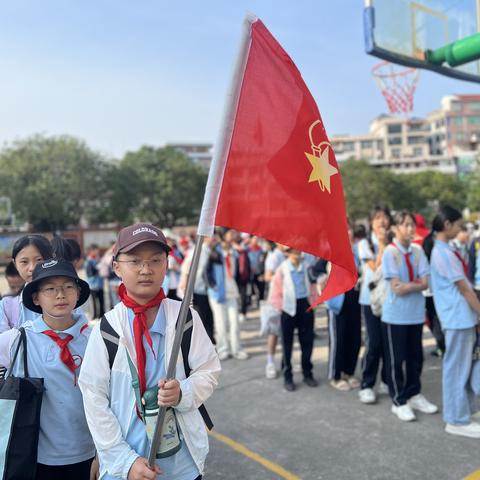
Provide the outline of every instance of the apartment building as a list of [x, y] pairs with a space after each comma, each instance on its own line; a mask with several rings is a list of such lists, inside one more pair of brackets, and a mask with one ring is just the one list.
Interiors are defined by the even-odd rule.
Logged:
[[479, 154], [480, 124], [480, 95], [456, 95], [442, 98], [440, 108], [424, 118], [411, 118], [381, 115], [371, 122], [368, 135], [336, 135], [330, 139], [338, 161], [342, 161], [351, 158], [368, 160], [374, 166], [391, 169], [396, 172], [408, 173], [429, 170], [434, 170], [450, 174], [465, 173], [474, 168]]

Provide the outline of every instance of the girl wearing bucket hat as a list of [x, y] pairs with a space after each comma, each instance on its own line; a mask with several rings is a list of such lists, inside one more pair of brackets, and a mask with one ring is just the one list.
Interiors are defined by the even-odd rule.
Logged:
[[[71, 479], [88, 480], [95, 449], [85, 418], [81, 393], [77, 383], [90, 332], [85, 317], [73, 311], [80, 306], [88, 299], [90, 291], [87, 283], [79, 278], [72, 264], [62, 259], [49, 259], [38, 264], [34, 269], [31, 281], [24, 289], [22, 295], [23, 305], [37, 314], [36, 318], [23, 324], [28, 345], [27, 364], [30, 376], [44, 379], [45, 389], [40, 417], [40, 434], [38, 444], [36, 479]], [[20, 337], [20, 330], [12, 329], [0, 335], [0, 363], [10, 368], [13, 375], [20, 376], [24, 375], [22, 362], [16, 361], [14, 365], [10, 365]]]

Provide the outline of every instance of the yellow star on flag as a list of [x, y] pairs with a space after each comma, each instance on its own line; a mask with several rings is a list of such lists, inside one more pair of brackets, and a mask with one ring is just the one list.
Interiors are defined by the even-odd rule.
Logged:
[[329, 157], [330, 147], [328, 144], [321, 152], [319, 157], [315, 155], [305, 152], [306, 155], [313, 168], [309, 178], [309, 183], [317, 180], [322, 191], [326, 190], [331, 194], [330, 183], [330, 177], [338, 173], [338, 169], [329, 163]]

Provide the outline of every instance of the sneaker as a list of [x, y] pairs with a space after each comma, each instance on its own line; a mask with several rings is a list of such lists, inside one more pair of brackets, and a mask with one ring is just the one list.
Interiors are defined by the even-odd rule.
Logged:
[[285, 380], [284, 383], [284, 387], [286, 391], [291, 392], [295, 391], [296, 390], [296, 386], [293, 381], [294, 380]]
[[391, 411], [401, 420], [407, 422], [416, 420], [416, 417], [410, 405], [406, 404], [400, 406], [392, 405]]
[[473, 422], [466, 425], [462, 425], [446, 424], [445, 431], [448, 433], [456, 435], [463, 436], [471, 438], [480, 438], [480, 424]]
[[346, 381], [351, 389], [355, 389], [360, 388], [361, 384], [359, 380], [353, 376], [351, 376], [345, 375], [343, 378], [344, 381]]
[[244, 323], [246, 319], [246, 315], [242, 313], [240, 314], [239, 315], [239, 323]]
[[334, 380], [330, 381], [330, 385], [334, 388], [340, 391], [350, 391], [351, 389], [350, 385], [349, 384], [346, 380], [342, 379], [338, 380]]
[[381, 395], [389, 395], [389, 389], [387, 384], [383, 382], [380, 382], [380, 384], [378, 388], [378, 393]]
[[267, 362], [265, 369], [265, 375], [267, 379], [274, 379], [277, 377], [278, 373], [274, 363], [272, 362], [268, 363]]
[[249, 357], [248, 353], [242, 350], [239, 351], [233, 354], [233, 357], [238, 360], [245, 360], [249, 358]]
[[303, 381], [307, 386], [312, 387], [317, 387], [319, 382], [312, 377], [314, 376], [304, 377]]
[[433, 414], [438, 412], [438, 407], [434, 404], [430, 402], [421, 394], [417, 394], [409, 399], [407, 403], [412, 409], [417, 410], [423, 413], [428, 414]]
[[230, 356], [231, 355], [227, 352], [225, 351], [218, 353], [219, 359], [220, 361], [224, 361], [228, 359]]
[[376, 402], [376, 395], [373, 389], [369, 388], [364, 388], [366, 389], [361, 389], [359, 392], [359, 399], [362, 403], [367, 404], [372, 404]]

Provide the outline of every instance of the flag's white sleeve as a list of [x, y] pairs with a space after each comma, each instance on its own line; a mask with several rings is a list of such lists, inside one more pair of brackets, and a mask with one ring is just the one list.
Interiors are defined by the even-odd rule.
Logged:
[[201, 211], [197, 234], [204, 236], [212, 236], [214, 231], [216, 211], [223, 181], [224, 173], [230, 147], [235, 121], [237, 109], [251, 42], [251, 25], [259, 19], [251, 14], [247, 14], [244, 21], [243, 34], [229, 89], [227, 96], [223, 115], [223, 119], [215, 147], [214, 154], [210, 168]]

